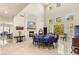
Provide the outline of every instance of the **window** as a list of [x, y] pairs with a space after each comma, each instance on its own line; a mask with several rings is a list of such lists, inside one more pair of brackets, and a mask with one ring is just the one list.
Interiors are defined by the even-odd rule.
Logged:
[[56, 7], [60, 7], [61, 5], [61, 3], [56, 3]]

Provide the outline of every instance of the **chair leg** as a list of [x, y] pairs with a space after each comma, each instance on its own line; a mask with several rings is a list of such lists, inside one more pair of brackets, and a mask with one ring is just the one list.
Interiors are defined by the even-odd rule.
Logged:
[[55, 43], [55, 48], [59, 47], [58, 46], [58, 42]]
[[53, 43], [52, 42], [53, 48], [55, 48]]
[[48, 43], [48, 49], [50, 49], [50, 43]]
[[37, 44], [37, 42], [35, 42], [35, 47]]
[[33, 44], [34, 46], [34, 42], [33, 40]]
[[35, 46], [36, 44], [37, 43], [33, 41], [33, 45]]
[[45, 48], [45, 43], [42, 43], [42, 47]]
[[40, 48], [40, 43], [36, 44], [38, 45], [38, 48]]

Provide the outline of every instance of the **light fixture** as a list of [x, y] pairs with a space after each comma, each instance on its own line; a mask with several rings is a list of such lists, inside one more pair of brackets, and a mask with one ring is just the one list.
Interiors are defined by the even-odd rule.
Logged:
[[6, 10], [3, 12], [6, 14], [9, 12]]

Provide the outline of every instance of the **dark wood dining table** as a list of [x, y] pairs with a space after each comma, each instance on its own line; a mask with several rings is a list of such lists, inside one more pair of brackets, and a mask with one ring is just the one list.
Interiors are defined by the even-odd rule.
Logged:
[[26, 36], [14, 36], [14, 39], [15, 37], [17, 41], [15, 42], [23, 42], [23, 41], [25, 37]]

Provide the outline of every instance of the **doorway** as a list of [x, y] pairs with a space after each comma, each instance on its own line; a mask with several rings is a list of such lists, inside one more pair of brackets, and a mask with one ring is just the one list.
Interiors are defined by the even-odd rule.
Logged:
[[0, 24], [0, 45], [4, 45], [10, 42], [7, 41], [10, 40], [13, 38], [13, 34], [12, 29], [13, 25], [9, 24]]

